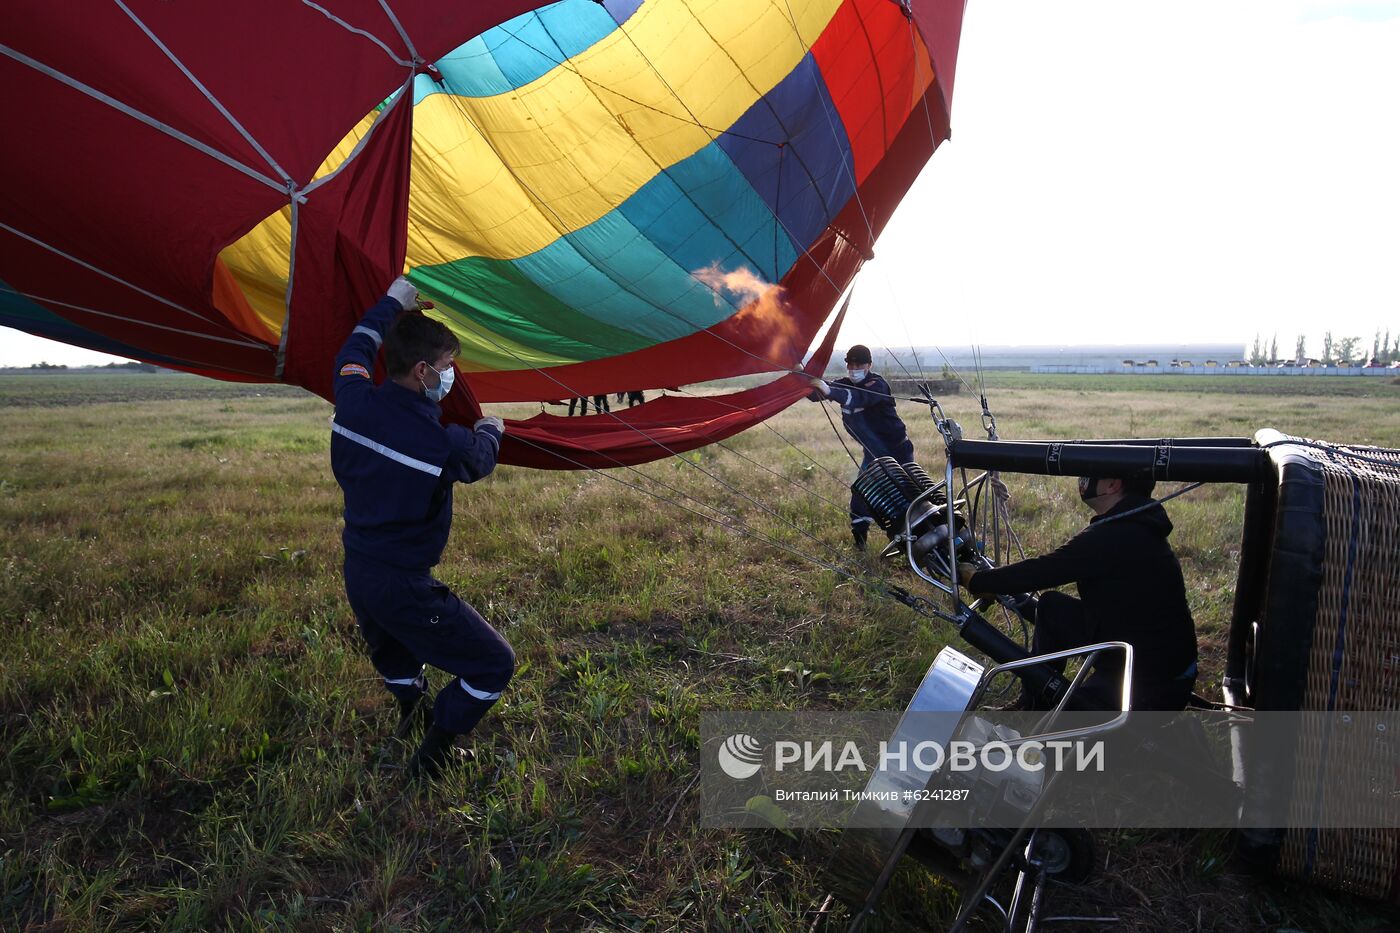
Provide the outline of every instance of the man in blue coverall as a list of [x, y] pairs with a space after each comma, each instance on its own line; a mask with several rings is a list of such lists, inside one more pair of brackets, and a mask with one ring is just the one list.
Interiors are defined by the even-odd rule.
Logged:
[[[895, 410], [895, 400], [885, 378], [871, 372], [872, 356], [866, 345], [852, 345], [845, 358], [848, 375], [829, 384], [819, 379], [813, 379], [814, 392], [808, 397], [816, 402], [829, 398], [841, 405], [843, 426], [864, 450], [860, 469], [864, 471], [877, 457], [890, 456], [903, 465], [914, 460], [914, 449], [904, 424]], [[870, 526], [874, 519], [863, 501], [853, 492], [849, 508], [853, 541], [857, 550], [864, 550]]]
[[[458, 339], [443, 325], [411, 311], [417, 307], [417, 289], [401, 276], [366, 314], [343, 345], [335, 361], [335, 416], [332, 424], [331, 465], [344, 494], [344, 576], [347, 595], [374, 664], [402, 714], [395, 736], [406, 739], [420, 722], [428, 727], [408, 766], [412, 778], [436, 777], [452, 757], [456, 738], [470, 732], [499, 697], [515, 671], [512, 646], [470, 606], [429, 573], [441, 557], [450, 532], [454, 482], [473, 482], [491, 474], [497, 461], [504, 423], [497, 417], [483, 417], [471, 428], [441, 424], [439, 402], [452, 387]], [[428, 705], [425, 663], [454, 675]], [[387, 378], [377, 386], [372, 375], [382, 345]]]

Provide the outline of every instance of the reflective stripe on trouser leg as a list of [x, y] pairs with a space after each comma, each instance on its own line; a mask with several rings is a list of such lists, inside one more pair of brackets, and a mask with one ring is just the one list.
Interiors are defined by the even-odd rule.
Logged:
[[458, 682], [462, 689], [473, 698], [483, 701], [494, 701], [500, 698], [501, 691], [490, 692], [478, 690], [467, 683], [465, 679], [458, 678]]
[[417, 674], [413, 676], [404, 678], [395, 678], [385, 677], [383, 678], [386, 685], [417, 686], [421, 689], [425, 685], [426, 677], [425, 678], [426, 665], [421, 666]]
[[425, 693], [427, 685], [426, 678], [426, 669], [424, 665], [415, 677], [397, 678], [384, 677], [383, 681], [386, 689], [397, 698], [404, 700], [413, 700]]
[[434, 705], [434, 722], [443, 729], [458, 735], [469, 733], [500, 697], [500, 692], [480, 691], [459, 678], [443, 687], [438, 693]]

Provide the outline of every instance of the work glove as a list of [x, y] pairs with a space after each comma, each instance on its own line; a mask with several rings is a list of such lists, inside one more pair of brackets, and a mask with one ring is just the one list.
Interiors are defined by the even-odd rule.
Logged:
[[504, 424], [501, 418], [494, 416], [484, 416], [476, 421], [473, 426], [474, 431], [479, 430], [484, 427], [493, 427], [499, 434], [504, 435]]
[[412, 310], [418, 307], [418, 289], [406, 277], [400, 276], [393, 281], [387, 291], [387, 297], [394, 299], [404, 311]]
[[824, 380], [814, 377], [810, 381], [813, 391], [806, 397], [812, 401], [821, 401], [830, 395], [830, 387]]

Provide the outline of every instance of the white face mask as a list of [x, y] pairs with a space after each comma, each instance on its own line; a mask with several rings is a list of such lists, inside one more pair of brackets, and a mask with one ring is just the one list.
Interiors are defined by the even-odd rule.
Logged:
[[856, 384], [863, 382], [868, 374], [868, 368], [854, 369], [848, 368], [848, 377]]
[[429, 388], [424, 384], [425, 395], [430, 401], [439, 402], [446, 396], [453, 386], [455, 375], [455, 371], [450, 364], [445, 370], [437, 371], [441, 381], [436, 388]]

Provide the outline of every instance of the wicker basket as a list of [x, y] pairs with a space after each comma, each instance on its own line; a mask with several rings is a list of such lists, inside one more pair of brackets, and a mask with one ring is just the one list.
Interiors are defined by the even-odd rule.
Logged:
[[[1227, 676], [1227, 696], [1259, 709], [1390, 711], [1400, 705], [1400, 451], [1330, 445], [1265, 431], [1255, 439], [1270, 452], [1279, 480], [1250, 490]], [[1276, 834], [1278, 869], [1291, 876], [1359, 895], [1396, 900], [1400, 890], [1400, 831], [1385, 829], [1311, 829]], [[1287, 795], [1294, 826], [1323, 824], [1338, 774], [1354, 776], [1364, 761], [1375, 761], [1374, 743], [1387, 737], [1314, 728], [1299, 735], [1292, 760], [1247, 763], [1246, 797]], [[1395, 806], [1379, 794], [1371, 806]], [[1388, 787], [1393, 775], [1377, 775]]]

